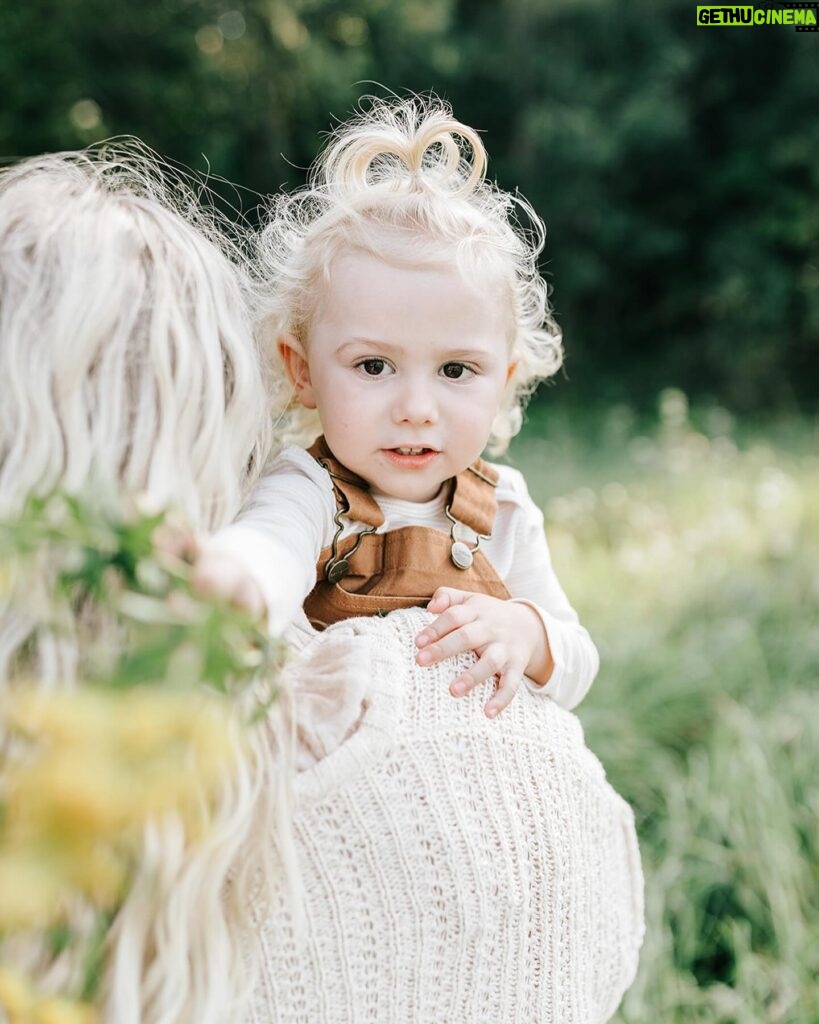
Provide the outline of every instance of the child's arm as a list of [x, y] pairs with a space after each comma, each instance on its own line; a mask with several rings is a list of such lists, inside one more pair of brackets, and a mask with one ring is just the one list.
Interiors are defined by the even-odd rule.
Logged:
[[555, 574], [543, 530], [543, 515], [531, 500], [521, 477], [516, 473], [515, 488], [520, 507], [514, 537], [514, 553], [505, 581], [514, 598], [505, 601], [483, 595], [440, 587], [427, 608], [439, 617], [417, 635], [416, 641], [422, 650], [418, 657], [421, 664], [429, 664], [470, 649], [480, 656], [477, 663], [451, 683], [453, 695], [460, 696], [491, 675], [499, 675], [499, 688], [484, 709], [491, 718], [511, 702], [525, 676], [530, 689], [544, 693], [569, 710], [583, 699], [598, 672], [599, 658], [596, 647], [569, 602]]
[[257, 615], [265, 614], [271, 632], [279, 633], [294, 619], [315, 582], [315, 567], [322, 545], [326, 523], [332, 510], [331, 497], [313, 480], [300, 471], [276, 471], [260, 480], [234, 523], [201, 541], [193, 569], [193, 584], [199, 592], [233, 603]]

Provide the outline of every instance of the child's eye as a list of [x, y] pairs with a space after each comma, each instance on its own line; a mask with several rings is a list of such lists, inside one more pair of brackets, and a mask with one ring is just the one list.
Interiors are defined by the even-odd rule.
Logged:
[[386, 371], [390, 370], [389, 364], [384, 359], [376, 358], [367, 358], [356, 363], [356, 368], [361, 368], [366, 375], [374, 377], [384, 376]]
[[475, 372], [473, 369], [465, 364], [457, 362], [451, 362], [443, 365], [440, 372], [448, 379], [453, 380], [464, 380], [466, 376]]

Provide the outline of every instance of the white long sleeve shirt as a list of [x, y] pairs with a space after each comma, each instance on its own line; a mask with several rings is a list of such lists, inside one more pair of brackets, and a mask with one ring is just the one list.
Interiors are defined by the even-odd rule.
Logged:
[[[329, 474], [304, 449], [290, 445], [277, 456], [268, 473], [258, 483], [234, 524], [219, 532], [210, 542], [211, 549], [227, 552], [240, 561], [259, 586], [266, 600], [271, 631], [278, 633], [298, 617], [303, 602], [316, 583], [316, 567], [321, 551], [331, 543], [335, 530], [336, 502]], [[568, 710], [576, 706], [589, 690], [599, 667], [598, 652], [586, 629], [581, 625], [554, 572], [544, 532], [543, 515], [532, 500], [520, 471], [496, 464], [499, 477], [496, 489], [498, 507], [492, 536], [480, 546], [514, 599], [524, 601], [538, 613], [544, 625], [554, 665], [552, 675], [542, 687], [527, 679], [530, 689], [547, 695]], [[433, 527], [449, 533], [451, 525], [445, 514], [445, 487], [437, 496], [427, 502], [413, 502], [371, 492], [385, 517], [378, 534], [409, 526]], [[360, 524], [348, 523], [342, 536], [361, 530]]]

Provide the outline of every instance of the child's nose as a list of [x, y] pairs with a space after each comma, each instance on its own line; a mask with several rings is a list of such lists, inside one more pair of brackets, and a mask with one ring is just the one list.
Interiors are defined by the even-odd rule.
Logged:
[[433, 391], [428, 382], [408, 382], [400, 390], [396, 398], [393, 411], [394, 418], [397, 423], [430, 424], [436, 423], [438, 418], [437, 407]]

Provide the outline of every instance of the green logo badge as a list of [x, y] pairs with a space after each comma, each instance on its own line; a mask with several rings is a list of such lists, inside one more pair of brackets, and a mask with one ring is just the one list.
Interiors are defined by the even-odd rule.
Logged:
[[768, 0], [765, 7], [759, 8], [752, 5], [715, 5], [697, 6], [696, 13], [697, 25], [703, 27], [752, 27], [776, 25], [793, 26], [797, 32], [819, 32], [819, 0], [812, 2], [788, 2], [788, 0]]

